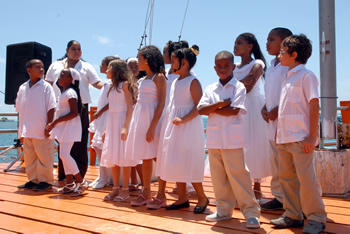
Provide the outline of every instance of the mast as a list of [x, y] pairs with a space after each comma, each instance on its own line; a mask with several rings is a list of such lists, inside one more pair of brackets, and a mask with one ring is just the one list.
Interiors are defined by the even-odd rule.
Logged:
[[336, 139], [337, 113], [337, 102], [336, 79], [336, 67], [335, 32], [335, 5], [334, 0], [319, 0], [319, 28], [320, 50], [320, 82], [321, 118], [322, 122], [320, 139], [321, 137], [320, 147], [323, 148], [323, 139]]

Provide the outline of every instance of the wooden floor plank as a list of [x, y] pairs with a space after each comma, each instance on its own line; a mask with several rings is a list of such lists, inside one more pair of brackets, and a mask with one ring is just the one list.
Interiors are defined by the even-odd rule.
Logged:
[[[271, 219], [279, 217], [282, 212], [263, 212], [261, 215], [261, 229], [255, 230], [250, 230], [245, 228], [245, 221], [243, 216], [239, 210], [234, 210], [233, 219], [215, 224], [204, 221], [205, 215], [212, 213], [216, 210], [213, 190], [210, 177], [205, 177], [203, 184], [206, 193], [212, 201], [205, 214], [194, 215], [192, 211], [196, 203], [196, 199], [191, 199], [191, 208], [177, 211], [167, 211], [163, 209], [152, 211], [142, 207], [137, 208], [131, 207], [129, 203], [134, 197], [130, 198], [127, 202], [118, 203], [108, 202], [103, 202], [102, 199], [112, 188], [106, 188], [99, 190], [89, 190], [84, 197], [74, 198], [64, 195], [60, 195], [49, 193], [36, 192], [29, 190], [18, 190], [17, 186], [27, 181], [26, 173], [20, 172], [17, 169], [6, 173], [0, 172], [0, 220], [2, 215], [7, 217], [3, 219], [18, 219], [19, 222], [38, 223], [42, 222], [48, 225], [47, 231], [55, 224], [52, 217], [62, 220], [67, 219], [67, 224], [72, 220], [85, 220], [84, 224], [77, 227], [83, 231], [86, 230], [94, 232], [100, 232], [105, 229], [116, 230], [126, 232], [137, 232], [137, 233], [148, 232], [168, 231], [175, 232], [201, 232], [205, 233], [212, 232], [219, 232], [224, 233], [228, 232], [243, 233], [251, 232], [262, 233], [300, 233], [302, 228], [282, 230], [274, 229], [269, 223]], [[327, 198], [323, 198], [328, 214], [327, 227], [325, 231], [332, 233], [350, 233], [350, 199]], [[94, 166], [90, 166], [87, 173], [86, 178], [91, 181], [95, 179], [98, 173], [98, 167]], [[170, 203], [177, 199], [177, 195], [171, 192], [175, 184], [174, 182], [167, 183], [168, 198]], [[269, 182], [268, 180], [262, 183], [262, 191], [264, 196], [271, 197]], [[41, 210], [35, 213], [45, 214], [44, 217], [38, 215], [35, 220], [27, 219], [34, 210]], [[159, 184], [153, 182], [152, 187], [153, 194], [155, 195]], [[54, 187], [56, 188], [64, 184], [56, 181]], [[17, 230], [4, 228], [4, 232], [12, 232]], [[22, 208], [15, 211], [11, 210], [10, 207]], [[2, 210], [1, 204], [5, 204], [6, 211]], [[6, 166], [0, 163], [0, 171]], [[101, 225], [101, 221], [108, 222], [105, 226]], [[0, 233], [3, 227], [0, 222]], [[24, 232], [30, 232], [30, 230], [24, 230]], [[31, 228], [31, 233], [35, 230]], [[95, 227], [101, 227], [99, 230]]]

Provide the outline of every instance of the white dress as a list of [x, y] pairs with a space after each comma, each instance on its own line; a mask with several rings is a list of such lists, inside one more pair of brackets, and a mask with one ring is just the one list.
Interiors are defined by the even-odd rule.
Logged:
[[[270, 163], [269, 158], [269, 144], [267, 136], [267, 123], [263, 119], [261, 115], [261, 110], [264, 105], [264, 98], [260, 91], [260, 87], [261, 77], [260, 77], [253, 88], [250, 92], [246, 94], [246, 100], [245, 105], [247, 110], [247, 114], [243, 115], [243, 120], [244, 128], [246, 132], [246, 136], [247, 142], [244, 148], [245, 161], [249, 169], [252, 179], [258, 179], [266, 177], [271, 175]], [[252, 60], [249, 64], [245, 65], [241, 68], [236, 67], [234, 71], [234, 77], [240, 81], [248, 75], [255, 64], [260, 64], [265, 67], [264, 61], [257, 59], [259, 60]]]
[[[108, 110], [104, 112], [101, 116], [90, 123], [89, 132], [94, 133], [91, 146], [93, 148], [102, 149], [103, 145], [102, 139], [102, 135], [105, 130]], [[98, 100], [97, 111], [101, 110], [104, 106], [108, 104], [108, 99], [107, 94], [109, 90], [111, 85], [111, 81], [109, 79], [104, 85], [104, 86]]]
[[130, 166], [134, 166], [138, 163], [128, 159], [125, 154], [125, 145], [126, 141], [121, 141], [121, 131], [124, 124], [127, 110], [127, 108], [124, 91], [122, 89], [123, 82], [119, 84], [119, 88], [117, 91], [114, 87], [109, 94], [108, 98], [109, 106], [109, 110], [107, 115], [106, 132], [105, 139], [102, 150], [101, 162], [101, 166], [106, 167], [110, 167], [117, 166], [121, 167]]
[[173, 125], [172, 120], [176, 117], [185, 117], [195, 106], [191, 95], [190, 88], [192, 81], [197, 78], [191, 76], [180, 80], [176, 79], [172, 85], [170, 95], [170, 102], [167, 108], [163, 126], [161, 131], [156, 168], [156, 175], [165, 181], [188, 182], [202, 182], [204, 177], [204, 170], [205, 152], [204, 148], [205, 142], [203, 121], [201, 116], [199, 115], [188, 122], [180, 125]]
[[[159, 120], [157, 125], [155, 129], [154, 138], [152, 142], [148, 143], [146, 140], [146, 135], [153, 118], [154, 114], [156, 108], [158, 103], [157, 90], [156, 86], [153, 80], [156, 75], [151, 79], [144, 79], [144, 78], [140, 81], [137, 102], [134, 109], [130, 125], [129, 134], [126, 143], [126, 156], [135, 161], [151, 159], [156, 158], [161, 124], [161, 119]], [[133, 165], [136, 166], [137, 164]]]
[[[81, 119], [78, 115], [72, 119], [58, 123], [52, 130], [50, 133], [50, 139], [56, 139], [59, 143], [66, 142], [81, 142], [82, 132]], [[55, 119], [56, 119], [69, 113], [70, 112], [70, 108], [68, 100], [74, 98], [78, 100], [78, 96], [74, 89], [69, 88], [60, 95], [58, 103], [58, 108], [55, 114]]]

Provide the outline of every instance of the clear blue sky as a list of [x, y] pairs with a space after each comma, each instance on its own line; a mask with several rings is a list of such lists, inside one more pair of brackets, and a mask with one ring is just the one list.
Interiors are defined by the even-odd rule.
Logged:
[[[21, 0], [0, 1], [0, 22], [1, 26], [0, 49], [0, 91], [5, 92], [6, 46], [10, 44], [33, 41], [52, 47], [54, 61], [63, 55], [68, 41], [74, 39], [82, 44], [83, 58], [95, 67], [103, 81], [106, 75], [99, 73], [99, 64], [105, 56], [118, 54], [123, 59], [136, 55], [144, 29], [148, 0], [136, 0], [132, 1], [118, 0], [90, 0], [58, 1], [36, 0], [29, 1]], [[267, 54], [265, 46], [267, 36], [270, 30], [275, 27], [287, 27], [296, 34], [305, 33], [312, 41], [314, 51], [307, 65], [319, 78], [319, 45], [318, 0], [295, 0], [291, 1], [275, 0], [262, 1], [258, 0], [243, 1], [231, 0], [190, 0], [189, 6], [182, 34], [182, 38], [190, 43], [199, 45], [200, 53], [194, 69], [204, 88], [218, 79], [213, 68], [215, 54], [222, 50], [232, 51], [235, 39], [240, 33], [250, 32], [255, 34], [268, 62], [273, 58]], [[337, 93], [340, 100], [350, 100], [349, 90], [350, 82], [348, 78], [349, 73], [346, 67], [349, 66], [349, 41], [350, 0], [335, 0], [336, 16]], [[180, 30], [187, 0], [170, 1], [166, 0], [155, 0], [153, 27], [152, 44], [158, 46], [161, 50], [168, 40], [177, 40]], [[4, 104], [4, 95], [0, 93], [0, 112], [14, 112], [13, 106]], [[97, 104], [99, 90], [91, 88], [94, 105]], [[235, 61], [239, 62], [241, 58], [235, 57]]]

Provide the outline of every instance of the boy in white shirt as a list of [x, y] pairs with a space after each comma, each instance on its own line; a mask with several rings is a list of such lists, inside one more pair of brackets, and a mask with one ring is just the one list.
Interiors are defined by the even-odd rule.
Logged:
[[271, 191], [275, 198], [263, 204], [260, 204], [262, 210], [276, 210], [283, 209], [283, 192], [279, 180], [278, 153], [276, 143], [276, 134], [277, 126], [278, 108], [280, 97], [280, 93], [282, 88], [282, 84], [285, 80], [287, 76], [288, 68], [287, 66], [282, 66], [279, 59], [280, 45], [285, 38], [292, 35], [292, 33], [289, 29], [283, 28], [274, 28], [269, 32], [267, 39], [266, 48], [269, 54], [276, 57], [271, 62], [271, 66], [267, 68], [265, 75], [265, 104], [261, 111], [263, 119], [268, 123], [267, 134], [269, 141], [270, 162], [272, 175], [271, 184]]
[[320, 233], [325, 229], [326, 216], [325, 207], [321, 197], [321, 189], [318, 182], [313, 162], [313, 152], [317, 142], [318, 123], [319, 119], [318, 81], [314, 73], [306, 69], [305, 65], [312, 52], [312, 47], [310, 42], [305, 35], [294, 35], [286, 38], [281, 44], [280, 57], [281, 65], [289, 67], [287, 78], [283, 84], [279, 104], [278, 117], [277, 136], [276, 140], [278, 152], [280, 181], [284, 195], [284, 214], [279, 218], [270, 221], [278, 228], [299, 227], [304, 226], [304, 222], [303, 211], [308, 221], [302, 232], [306, 233]]
[[235, 67], [232, 53], [225, 51], [220, 51], [215, 58], [215, 70], [220, 79], [219, 81], [207, 87], [198, 105], [199, 114], [204, 115], [208, 115], [206, 147], [208, 147], [211, 174], [215, 197], [217, 204], [217, 211], [210, 215], [206, 216], [206, 220], [216, 222], [227, 219], [231, 219], [233, 211], [237, 201], [239, 207], [247, 221], [246, 228], [259, 228], [260, 207], [255, 198], [251, 185], [251, 181], [250, 174], [245, 164], [244, 158], [243, 147], [245, 143], [243, 124], [241, 115], [247, 113], [244, 105], [246, 94], [246, 90], [243, 84], [233, 77], [233, 71]]
[[44, 72], [44, 66], [41, 60], [33, 59], [26, 63], [26, 68], [30, 78], [29, 80], [21, 85], [18, 91], [16, 101], [16, 110], [19, 114], [19, 122], [18, 137], [23, 140], [24, 154], [24, 158], [26, 165], [26, 171], [29, 181], [22, 185], [18, 186], [18, 188], [32, 189], [36, 191], [44, 191], [51, 188], [54, 180], [53, 175], [54, 151], [54, 140], [49, 139], [49, 134], [45, 128], [48, 123], [52, 122], [56, 106], [56, 102], [53, 89], [50, 84], [42, 79]]

